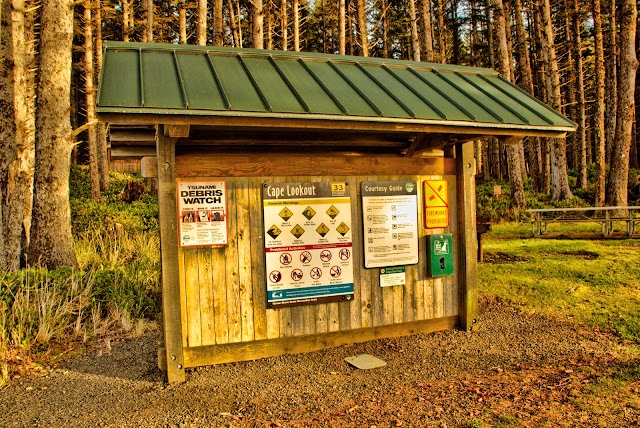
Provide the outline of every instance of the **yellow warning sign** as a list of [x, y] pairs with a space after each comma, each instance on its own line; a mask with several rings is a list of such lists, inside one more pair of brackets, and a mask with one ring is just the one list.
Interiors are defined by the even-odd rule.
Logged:
[[276, 239], [281, 233], [282, 231], [275, 225], [273, 225], [268, 229], [267, 234], [270, 236], [274, 239]]
[[284, 221], [288, 221], [293, 215], [292, 211], [290, 210], [286, 207], [285, 207], [280, 211], [279, 215]]
[[308, 206], [303, 212], [302, 214], [309, 220], [310, 220], [315, 216], [316, 212], [312, 207]]
[[330, 219], [335, 219], [335, 218], [339, 213], [340, 211], [333, 205], [332, 205], [327, 209], [326, 213], [332, 218]]
[[336, 230], [343, 236], [347, 233], [350, 229], [343, 221], [338, 227]]
[[431, 229], [434, 228], [447, 228], [449, 225], [449, 210], [448, 189], [446, 180], [424, 180], [425, 228]]
[[316, 230], [318, 234], [322, 237], [323, 237], [331, 230], [323, 223], [321, 223]]
[[291, 232], [295, 237], [299, 239], [304, 233], [305, 231], [302, 227], [296, 224], [296, 225], [291, 231]]

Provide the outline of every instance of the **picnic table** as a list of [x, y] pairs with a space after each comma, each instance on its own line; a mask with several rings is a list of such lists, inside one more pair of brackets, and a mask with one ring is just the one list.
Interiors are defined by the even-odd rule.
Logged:
[[[566, 222], [591, 222], [601, 224], [603, 236], [608, 236], [613, 230], [613, 226], [614, 222], [625, 222], [627, 235], [630, 236], [634, 234], [636, 225], [640, 224], [640, 206], [615, 206], [611, 207], [590, 207], [530, 209], [526, 211], [534, 215], [531, 220], [533, 237], [547, 233], [547, 223]], [[626, 212], [626, 215], [620, 215], [619, 212]]]

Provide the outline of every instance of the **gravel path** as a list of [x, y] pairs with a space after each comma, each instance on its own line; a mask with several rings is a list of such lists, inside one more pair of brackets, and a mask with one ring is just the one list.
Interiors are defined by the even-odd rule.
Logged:
[[[630, 358], [638, 366], [638, 347], [621, 343], [612, 336], [567, 322], [524, 313], [512, 305], [493, 301], [481, 303], [481, 327], [474, 333], [454, 331], [372, 342], [305, 354], [188, 370], [186, 384], [166, 385], [163, 374], [156, 368], [157, 333], [151, 332], [139, 339], [113, 343], [110, 352], [87, 352], [40, 376], [22, 377], [0, 390], [0, 426], [147, 427], [229, 426], [234, 427], [347, 427], [558, 426], [640, 426], [639, 380], [628, 382], [612, 397], [600, 386], [612, 383], [611, 377], [626, 371]], [[371, 354], [388, 362], [386, 367], [370, 370], [358, 370], [346, 364], [343, 358], [363, 353]]]

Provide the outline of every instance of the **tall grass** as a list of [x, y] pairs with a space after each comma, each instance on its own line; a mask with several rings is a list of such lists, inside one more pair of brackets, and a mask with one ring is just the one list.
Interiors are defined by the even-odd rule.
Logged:
[[160, 314], [160, 271], [159, 240], [157, 224], [157, 200], [147, 193], [140, 201], [125, 203], [118, 198], [120, 191], [133, 176], [112, 173], [110, 189], [104, 194], [104, 200], [96, 202], [89, 199], [87, 172], [85, 168], [73, 167], [71, 176], [72, 188], [72, 228], [74, 232], [74, 245], [80, 270], [59, 269], [52, 271], [36, 267], [9, 274], [0, 272], [0, 387], [11, 375], [12, 359], [19, 354], [37, 355], [45, 351], [52, 341], [86, 340], [92, 337], [107, 336], [116, 332], [140, 335], [148, 323]]

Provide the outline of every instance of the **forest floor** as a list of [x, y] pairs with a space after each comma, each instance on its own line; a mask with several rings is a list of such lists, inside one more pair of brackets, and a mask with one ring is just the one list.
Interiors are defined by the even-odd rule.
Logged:
[[[164, 373], [156, 368], [156, 351], [160, 336], [158, 331], [150, 331], [140, 338], [96, 343], [52, 366], [35, 366], [0, 390], [0, 426], [147, 427], [228, 427], [424, 427], [591, 426], [640, 427], [640, 348], [636, 343], [623, 340], [613, 333], [556, 317], [532, 313], [515, 304], [485, 296], [480, 303], [480, 324], [475, 332], [450, 331], [371, 342], [310, 353], [188, 370], [186, 383], [166, 384]], [[370, 370], [359, 370], [346, 363], [344, 357], [369, 353], [385, 361], [387, 366]]]

